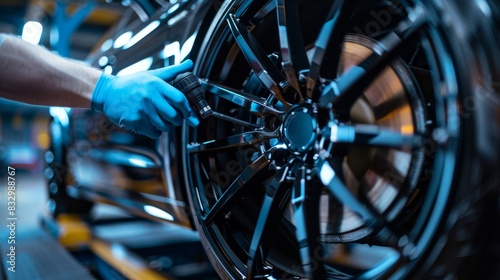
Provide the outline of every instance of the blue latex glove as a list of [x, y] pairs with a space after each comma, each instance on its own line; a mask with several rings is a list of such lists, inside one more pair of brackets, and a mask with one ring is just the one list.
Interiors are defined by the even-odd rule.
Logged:
[[190, 70], [194, 64], [189, 60], [182, 64], [124, 76], [115, 76], [102, 73], [97, 83], [91, 98], [91, 109], [102, 112], [114, 123], [131, 131], [145, 135], [151, 138], [158, 138], [162, 132], [168, 132], [172, 126], [180, 126], [185, 118], [190, 126], [199, 126], [199, 121], [189, 104], [184, 94], [165, 81], [171, 81], [179, 74]]

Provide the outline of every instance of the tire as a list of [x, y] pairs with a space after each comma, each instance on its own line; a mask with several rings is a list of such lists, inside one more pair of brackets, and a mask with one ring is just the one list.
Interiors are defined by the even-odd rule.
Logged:
[[50, 123], [50, 135], [51, 143], [49, 149], [45, 152], [44, 157], [46, 166], [44, 173], [47, 180], [47, 188], [49, 200], [48, 205], [49, 211], [54, 218], [62, 214], [79, 214], [84, 215], [89, 214], [93, 207], [94, 203], [90, 201], [69, 196], [67, 188], [70, 184], [73, 184], [73, 180], [67, 160], [68, 144], [66, 140], [67, 134], [64, 127], [57, 118], [53, 118]]
[[500, 98], [497, 86], [498, 68], [491, 62], [499, 61], [497, 28], [492, 20], [498, 5], [488, 2], [464, 4], [452, 1], [357, 1], [251, 1], [225, 1], [209, 30], [197, 60], [195, 71], [204, 82], [206, 97], [212, 109], [244, 121], [244, 125], [208, 117], [198, 128], [183, 127], [183, 169], [195, 224], [212, 263], [222, 278], [313, 279], [478, 279], [493, 279], [499, 274], [494, 265], [499, 263], [494, 221], [499, 219], [499, 176], [495, 170], [500, 162], [499, 140]]

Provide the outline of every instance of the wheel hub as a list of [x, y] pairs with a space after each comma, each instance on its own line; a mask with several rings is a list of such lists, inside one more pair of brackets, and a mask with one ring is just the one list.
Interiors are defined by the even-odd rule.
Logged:
[[288, 149], [295, 153], [304, 153], [312, 148], [316, 138], [317, 132], [317, 122], [310, 106], [302, 105], [297, 105], [290, 109], [285, 116], [282, 128], [283, 141], [287, 145]]

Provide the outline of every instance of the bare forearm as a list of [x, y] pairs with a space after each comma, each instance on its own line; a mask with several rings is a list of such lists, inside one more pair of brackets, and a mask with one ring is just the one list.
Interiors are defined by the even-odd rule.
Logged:
[[89, 108], [91, 96], [95, 86], [101, 74], [99, 70], [60, 57], [39, 46], [35, 46], [25, 42], [17, 38], [6, 36], [3, 43], [0, 46], [0, 96], [9, 99], [32, 104], [70, 107], [81, 108]]

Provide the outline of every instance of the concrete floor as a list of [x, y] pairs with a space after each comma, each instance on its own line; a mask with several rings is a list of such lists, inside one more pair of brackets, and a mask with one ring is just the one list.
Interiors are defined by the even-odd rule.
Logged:
[[[46, 181], [42, 174], [22, 172], [18, 172], [15, 176], [16, 186], [16, 229], [15, 234], [16, 244], [16, 274], [6, 271], [9, 266], [6, 262], [9, 249], [8, 238], [11, 230], [6, 226], [10, 222], [8, 214], [7, 196], [8, 196], [7, 177], [0, 177], [0, 261], [0, 280], [6, 279], [11, 280], [37, 280], [93, 279], [84, 268], [73, 259], [41, 225], [42, 217], [48, 217]], [[101, 240], [123, 244], [138, 253], [158, 247], [167, 253], [172, 250], [170, 257], [174, 257], [179, 252], [178, 245], [189, 247], [191, 251], [203, 254], [197, 233], [190, 230], [167, 224], [140, 220], [135, 222], [100, 225], [92, 228], [93, 234]], [[170, 268], [169, 272], [179, 276], [185, 276], [190, 279], [189, 275], [196, 272], [204, 275], [204, 279], [218, 279], [208, 261], [196, 264], [197, 272], [192, 264], [187, 272], [182, 265]], [[115, 207], [107, 205], [97, 205], [93, 211], [93, 216], [106, 218], [128, 216], [125, 212]], [[68, 279], [68, 270], [63, 267], [71, 266], [72, 275]], [[148, 262], [155, 262], [151, 258]], [[5, 273], [2, 275], [2, 266]]]
[[[0, 245], [1, 257], [4, 274], [0, 273], [0, 279], [17, 280], [29, 279], [34, 280], [41, 279], [61, 280], [68, 279], [93, 279], [87, 270], [71, 257], [69, 253], [60, 246], [55, 239], [40, 227], [41, 216], [46, 214], [46, 204], [47, 198], [45, 180], [41, 174], [37, 174], [18, 171], [14, 176], [16, 184], [15, 198], [16, 208], [15, 216], [10, 216], [8, 205], [8, 190], [7, 186], [8, 178], [3, 176], [0, 180], [0, 218], [2, 226], [0, 228]], [[8, 243], [13, 239], [9, 239], [13, 234], [9, 227], [12, 217], [16, 217], [14, 236], [15, 243]], [[12, 251], [15, 255], [14, 264], [10, 263]], [[13, 252], [11, 245], [16, 246]]]

